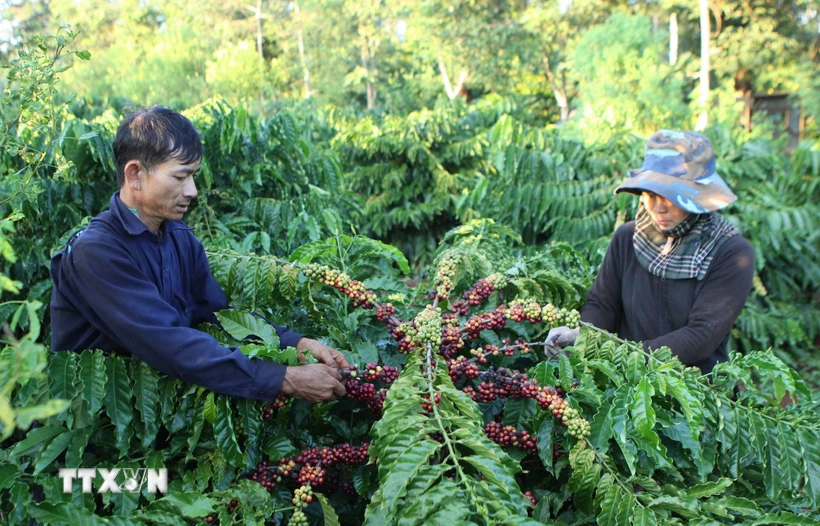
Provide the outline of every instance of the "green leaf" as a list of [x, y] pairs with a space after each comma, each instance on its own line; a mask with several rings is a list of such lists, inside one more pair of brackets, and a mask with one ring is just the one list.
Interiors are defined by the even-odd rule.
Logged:
[[373, 496], [371, 502], [366, 511], [365, 524], [368, 524], [371, 515], [377, 513], [384, 518], [383, 524], [392, 523], [397, 511], [399, 499], [405, 494], [408, 485], [420, 470], [441, 447], [441, 444], [431, 440], [422, 440], [404, 451], [392, 464], [390, 471]]
[[[193, 458], [195, 450], [205, 426], [205, 406], [207, 406], [208, 398], [207, 396], [204, 400], [201, 398], [197, 400], [197, 404], [193, 411], [193, 420], [190, 426], [190, 434], [186, 441], [188, 445], [188, 453], [185, 458], [188, 459]], [[214, 394], [209, 392], [209, 396]]]
[[770, 525], [783, 526], [791, 526], [795, 525], [800, 526], [817, 526], [818, 521], [806, 515], [802, 515], [786, 512], [780, 512], [776, 513], [767, 513], [761, 516], [753, 522], [752, 522], [750, 526]]
[[776, 424], [768, 419], [765, 423], [767, 430], [767, 446], [764, 451], [765, 457], [765, 464], [763, 472], [766, 489], [766, 494], [770, 499], [775, 500], [783, 489], [784, 484], [781, 465], [782, 461], [777, 428]]
[[31, 517], [45, 524], [80, 526], [96, 526], [105, 524], [104, 519], [96, 516], [91, 512], [83, 508], [78, 507], [72, 503], [62, 503], [54, 504], [47, 502], [41, 502], [39, 503], [29, 503], [28, 508]]
[[406, 497], [407, 502], [412, 502], [421, 496], [426, 494], [436, 483], [440, 482], [441, 477], [452, 467], [449, 464], [444, 463], [440, 464], [423, 466], [412, 481], [408, 486]]
[[559, 379], [561, 387], [568, 392], [570, 391], [574, 378], [572, 366], [568, 357], [566, 354], [561, 354], [558, 359], [559, 363]]
[[[51, 397], [55, 399], [72, 400], [76, 397], [78, 391], [75, 385], [75, 379], [77, 372], [77, 354], [72, 352], [56, 352], [51, 353], [48, 366], [49, 388]], [[67, 422], [69, 427], [73, 426], [74, 415], [70, 413], [65, 413], [62, 419]]]
[[752, 411], [748, 416], [753, 438], [753, 444], [757, 460], [761, 465], [765, 464], [767, 456], [768, 430], [767, 429], [766, 420], [756, 412]]
[[529, 377], [537, 381], [540, 386], [554, 386], [556, 380], [555, 375], [555, 367], [552, 362], [543, 361], [539, 363], [528, 372]]
[[737, 439], [737, 435], [738, 431], [735, 413], [727, 401], [723, 401], [719, 406], [721, 426], [720, 426], [716, 437], [720, 445], [721, 460], [720, 465], [725, 471], [729, 475], [733, 478], [737, 478], [740, 469], [739, 462], [739, 453]]
[[652, 398], [655, 392], [649, 379], [645, 376], [640, 379], [636, 388], [632, 402], [631, 413], [633, 420], [633, 424], [636, 430], [656, 447], [660, 447], [659, 438], [653, 429], [655, 425], [655, 413]]
[[599, 486], [602, 466], [595, 461], [594, 451], [590, 449], [586, 449], [576, 454], [570, 455], [570, 460], [572, 471], [568, 484], [569, 488], [573, 495], [575, 504], [579, 510], [589, 513], [593, 513], [593, 498], [595, 489]]
[[66, 452], [65, 463], [66, 466], [83, 466], [83, 455], [90, 439], [94, 431], [99, 427], [100, 421], [97, 421], [83, 428], [78, 429]]
[[18, 466], [12, 463], [3, 461], [4, 462], [0, 462], [0, 490], [7, 489], [12, 487], [22, 471]]
[[182, 513], [183, 516], [191, 518], [200, 518], [205, 516], [214, 512], [214, 505], [218, 502], [214, 499], [195, 492], [188, 492], [186, 493], [172, 493], [160, 499], [157, 499], [151, 506], [152, 508], [162, 503], [167, 503], [171, 504]]
[[75, 434], [76, 430], [70, 430], [56, 437], [43, 449], [36, 462], [33, 473], [34, 475], [38, 474], [50, 465], [69, 445]]
[[613, 431], [613, 435], [619, 445], [625, 460], [632, 474], [635, 475], [636, 447], [627, 436], [626, 430], [626, 426], [628, 419], [628, 411], [632, 404], [633, 392], [633, 387], [627, 383], [618, 388], [614, 394], [608, 418], [612, 423]]
[[282, 458], [293, 452], [295, 448], [292, 442], [286, 436], [267, 436], [265, 440], [263, 448], [264, 453], [269, 457], [271, 462], [277, 462]]
[[802, 454], [796, 433], [790, 426], [783, 422], [777, 423], [776, 439], [779, 443], [779, 449], [781, 457], [781, 461], [780, 465], [783, 478], [783, 484], [790, 494], [796, 491], [800, 483], [802, 476], [801, 460]]
[[116, 445], [123, 457], [127, 456], [130, 438], [133, 433], [132, 421], [133, 417], [133, 410], [131, 384], [125, 362], [121, 357], [113, 355], [107, 358], [107, 364], [106, 373], [108, 378], [104, 400], [106, 412], [115, 428]]
[[324, 526], [339, 526], [340, 524], [339, 519], [333, 507], [329, 503], [324, 495], [320, 493], [313, 494], [317, 497], [323, 511], [324, 521]]
[[140, 413], [143, 425], [141, 443], [143, 448], [149, 448], [157, 435], [159, 428], [157, 421], [157, 409], [159, 401], [158, 386], [159, 377], [153, 368], [141, 360], [132, 360], [131, 365], [135, 381], [134, 387], [135, 405], [136, 410]]
[[87, 406], [88, 418], [93, 419], [99, 412], [102, 408], [105, 394], [105, 386], [107, 378], [106, 371], [105, 359], [101, 351], [90, 351], [88, 350], [81, 353], [79, 359], [79, 373], [78, 377], [82, 384], [81, 389], [82, 398]]
[[519, 429], [527, 427], [531, 420], [538, 410], [538, 406], [534, 399], [512, 399], [507, 401], [504, 407], [504, 414], [502, 420], [502, 425], [507, 426], [513, 426]]
[[617, 369], [608, 362], [598, 359], [593, 359], [586, 362], [589, 366], [602, 373], [608, 377], [616, 387], [620, 387], [624, 380], [624, 378]]
[[709, 497], [722, 493], [734, 482], [732, 479], [726, 478], [721, 478], [716, 481], [712, 481], [690, 487], [686, 492], [688, 496], [698, 499]]
[[15, 415], [17, 428], [26, 429], [30, 427], [35, 420], [43, 421], [52, 416], [57, 415], [69, 409], [71, 403], [66, 400], [49, 400], [45, 403], [26, 407], [18, 408]]
[[662, 496], [654, 499], [648, 503], [647, 507], [654, 509], [667, 509], [687, 519], [693, 519], [700, 516], [697, 507], [697, 501], [692, 498], [682, 498], [670, 496]]
[[262, 319], [252, 315], [251, 313], [232, 309], [227, 309], [215, 313], [216, 317], [223, 328], [229, 335], [237, 340], [243, 340], [249, 336], [253, 335], [259, 338], [264, 342], [269, 345], [279, 346], [279, 339], [272, 326]]
[[710, 500], [709, 503], [717, 507], [732, 511], [746, 517], [757, 517], [761, 515], [761, 511], [754, 501], [741, 497], [728, 496], [717, 499]]
[[526, 516], [526, 509], [523, 495], [512, 473], [508, 472], [501, 464], [485, 457], [476, 455], [463, 457], [463, 461], [470, 464], [479, 472], [483, 475], [487, 482], [493, 484], [498, 487], [501, 491], [493, 491], [494, 500], [500, 500], [506, 504], [509, 509], [519, 515]]
[[626, 358], [626, 374], [627, 382], [633, 385], [637, 384], [645, 378], [646, 372], [646, 367], [645, 363], [646, 357], [645, 353], [641, 352], [635, 352], [633, 351], [628, 354]]
[[537, 447], [538, 455], [542, 463], [549, 473], [553, 473], [553, 457], [554, 453], [553, 448], [553, 434], [555, 423], [554, 419], [548, 416], [542, 423], [537, 433]]
[[699, 440], [700, 426], [702, 420], [703, 410], [702, 401], [689, 390], [685, 382], [672, 375], [666, 375], [666, 391], [679, 403], [684, 415], [690, 423], [689, 428], [691, 431], [693, 440]]
[[617, 526], [628, 525], [632, 523], [632, 516], [635, 499], [634, 494], [626, 491], [617, 484], [613, 484], [608, 489], [601, 503], [601, 511], [597, 516], [597, 524], [600, 526]]
[[798, 427], [796, 431], [800, 443], [805, 470], [805, 477], [804, 490], [808, 495], [816, 509], [820, 504], [820, 441], [818, 438], [817, 431], [802, 427]]
[[595, 449], [601, 451], [607, 451], [609, 439], [614, 436], [613, 425], [610, 417], [611, 403], [611, 399], [604, 399], [603, 403], [599, 406], [590, 424], [591, 432], [589, 439]]
[[[407, 505], [399, 508], [398, 513], [400, 514], [395, 524], [402, 526], [423, 526], [429, 524], [463, 524], [466, 518], [470, 516], [471, 512], [464, 499], [463, 494], [453, 481], [445, 478], [428, 490], [422, 493], [412, 501], [408, 500]], [[368, 516], [367, 519], [374, 525], [387, 524], [377, 516]]]
[[214, 436], [217, 446], [222, 453], [226, 461], [232, 466], [239, 467], [244, 465], [245, 461], [244, 456], [239, 447], [233, 427], [232, 414], [230, 406], [230, 397], [222, 395], [217, 398], [216, 405], [216, 417], [213, 424], [214, 432]]
[[11, 451], [11, 455], [15, 457], [32, 454], [34, 447], [48, 442], [58, 435], [63, 433], [67, 430], [61, 426], [45, 426], [30, 430], [24, 439], [17, 443]]
[[204, 407], [202, 413], [203, 417], [207, 422], [212, 424], [217, 417], [216, 406], [215, 398], [216, 396], [214, 392], [209, 392], [205, 398]]
[[658, 524], [657, 517], [651, 509], [645, 507], [636, 501], [633, 511], [633, 519], [632, 526], [657, 526]]

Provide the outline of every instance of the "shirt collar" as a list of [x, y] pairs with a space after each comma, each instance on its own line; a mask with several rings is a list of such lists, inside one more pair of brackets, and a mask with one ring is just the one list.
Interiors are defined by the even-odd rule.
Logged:
[[[127, 233], [133, 236], [137, 236], [147, 232], [156, 235], [148, 229], [144, 223], [121, 201], [119, 190], [112, 195], [110, 202], [110, 209], [113, 215], [120, 222]], [[188, 226], [181, 221], [165, 220], [162, 225], [163, 230], [167, 233], [178, 229], [193, 230], [193, 228]]]

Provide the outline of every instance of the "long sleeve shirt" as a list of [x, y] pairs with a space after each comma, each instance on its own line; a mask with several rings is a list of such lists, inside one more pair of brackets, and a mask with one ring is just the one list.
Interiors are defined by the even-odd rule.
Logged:
[[754, 250], [743, 237], [736, 235], [724, 242], [710, 264], [706, 277], [701, 281], [695, 279], [669, 280], [653, 275], [643, 268], [635, 256], [632, 240], [635, 227], [634, 221], [629, 221], [617, 230], [609, 246], [600, 271], [588, 294], [586, 303], [581, 312], [582, 320], [629, 340], [643, 342], [645, 349], [656, 349], [666, 345], [686, 365], [699, 367], [705, 373], [709, 373], [717, 362], [727, 360], [727, 346], [729, 334], [751, 290], [754, 271]]
[[[272, 400], [279, 392], [286, 371], [284, 366], [246, 357], [239, 349], [220, 345], [214, 338], [194, 328], [201, 322], [216, 322], [215, 312], [228, 307], [227, 299], [211, 273], [203, 246], [183, 222], [165, 220], [157, 234], [152, 232], [120, 201], [118, 191], [110, 199], [110, 209], [94, 218], [86, 229], [71, 238], [67, 246], [52, 258], [51, 269], [53, 288], [51, 304], [52, 351], [80, 351], [86, 349], [131, 353], [162, 373], [202, 386], [219, 393], [261, 400]], [[283, 347], [296, 345], [302, 335], [275, 325]]]

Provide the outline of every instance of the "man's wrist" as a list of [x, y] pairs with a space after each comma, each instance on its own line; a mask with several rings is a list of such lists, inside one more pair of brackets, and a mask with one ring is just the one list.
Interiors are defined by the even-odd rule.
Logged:
[[285, 368], [285, 372], [280, 389], [280, 393], [287, 395], [292, 395], [294, 391], [293, 386], [291, 382], [293, 374], [295, 371], [295, 367], [289, 366]]

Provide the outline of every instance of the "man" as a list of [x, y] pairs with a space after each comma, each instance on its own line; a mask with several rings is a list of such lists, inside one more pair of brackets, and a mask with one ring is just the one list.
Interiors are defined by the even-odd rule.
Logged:
[[156, 107], [127, 116], [120, 125], [113, 145], [119, 189], [110, 199], [110, 209], [97, 216], [52, 259], [53, 292], [51, 301], [52, 349], [56, 351], [77, 351], [88, 349], [130, 352], [161, 372], [221, 393], [253, 399], [272, 400], [279, 392], [316, 403], [337, 398], [346, 393], [337, 369], [350, 367], [341, 352], [274, 324], [283, 347], [292, 346], [309, 352], [322, 363], [289, 367], [246, 357], [239, 349], [224, 347], [208, 335], [193, 328], [203, 321], [216, 322], [214, 312], [228, 308], [226, 296], [212, 276], [203, 247], [181, 220], [197, 193], [194, 178], [200, 168], [202, 145], [197, 131], [187, 118], [168, 109]]

